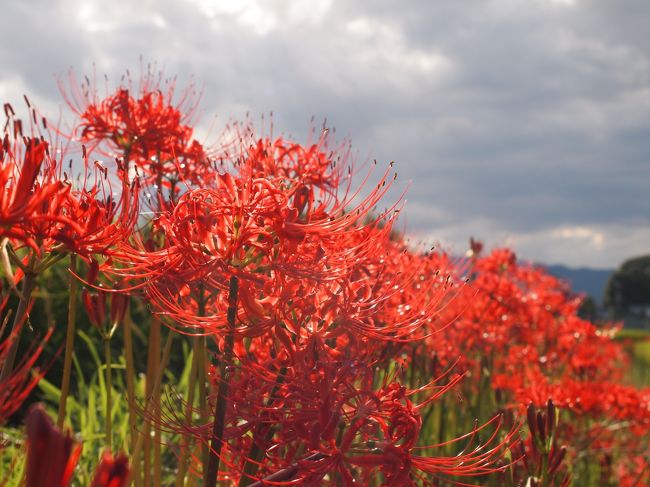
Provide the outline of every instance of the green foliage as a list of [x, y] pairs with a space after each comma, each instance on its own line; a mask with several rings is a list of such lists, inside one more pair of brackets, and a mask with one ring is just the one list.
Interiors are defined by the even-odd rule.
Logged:
[[630, 306], [641, 305], [646, 305], [650, 306], [650, 255], [630, 259], [624, 262], [620, 268], [612, 275], [605, 289], [604, 302], [606, 307], [619, 316]]
[[0, 485], [4, 487], [16, 487], [21, 485], [24, 476], [25, 462], [25, 458], [23, 442], [23, 433], [22, 429], [8, 428], [0, 428]]
[[650, 332], [634, 329], [622, 329], [617, 332], [616, 339], [628, 343], [628, 348], [630, 352], [632, 360], [631, 369], [629, 375], [630, 380], [636, 385], [640, 387], [646, 387], [650, 386]]
[[583, 300], [578, 311], [578, 316], [583, 319], [588, 320], [592, 322], [596, 322], [598, 318], [598, 306], [593, 297], [588, 295]]
[[[106, 395], [105, 368], [92, 336], [80, 330], [77, 334], [77, 351], [87, 354], [92, 358], [91, 366], [80, 362], [75, 354], [73, 358], [76, 387], [67, 399], [65, 425], [74, 432], [75, 439], [82, 444], [82, 453], [74, 475], [73, 486], [85, 486], [90, 485], [94, 471], [105, 448], [106, 441], [104, 427]], [[113, 377], [113, 404], [110, 412], [113, 426], [113, 443], [115, 451], [123, 451], [128, 455], [131, 449], [129, 427], [129, 406], [126, 394], [124, 355], [120, 354], [112, 365]], [[22, 485], [24, 473], [25, 446], [22, 428], [8, 427], [0, 430], [0, 437], [4, 447], [0, 449], [0, 478], [0, 485], [4, 487], [17, 487]], [[163, 397], [167, 397], [167, 406], [172, 407], [171, 399], [187, 395], [192, 356], [192, 352], [187, 344], [183, 343], [177, 350], [185, 365], [177, 376], [170, 369], [165, 372], [169, 383], [175, 384], [174, 389], [163, 389]], [[40, 395], [51, 417], [55, 419], [60, 395], [60, 387], [49, 380], [44, 379], [39, 382]], [[140, 374], [136, 380], [137, 429], [142, 431], [144, 422], [142, 408], [145, 398], [145, 374]], [[166, 476], [162, 485], [172, 484], [176, 469], [176, 456], [173, 451], [165, 451], [164, 464]], [[163, 435], [163, 442], [173, 442], [172, 435]]]
[[[105, 365], [99, 348], [101, 336], [90, 324], [83, 308], [79, 308], [75, 346], [72, 391], [68, 397], [65, 422], [83, 447], [73, 486], [86, 486], [90, 484], [94, 470], [105, 447], [106, 441], [104, 429], [106, 396]], [[422, 411], [422, 434], [419, 441], [420, 448], [440, 444], [471, 431], [476, 419], [480, 425], [492, 418], [501, 404], [490, 385], [490, 373], [495, 357], [473, 357], [482, 363], [476, 390], [464, 395], [460, 387], [445, 394]], [[37, 333], [42, 332], [47, 324], [57, 324], [57, 331], [48, 345], [49, 358], [56, 357], [63, 344], [67, 302], [67, 262], [61, 261], [49, 269], [40, 281], [36, 303], [29, 322]], [[129, 405], [126, 390], [124, 344], [122, 334], [118, 330], [111, 343], [114, 353], [111, 415], [114, 451], [133, 452], [132, 436], [129, 430]], [[175, 385], [162, 390], [162, 409], [183, 417], [186, 412], [182, 398], [188, 396], [192, 358], [188, 340], [181, 339], [175, 344], [163, 383]], [[11, 426], [0, 430], [0, 485], [11, 487], [22, 485], [24, 474], [23, 426]], [[638, 385], [650, 385], [650, 334], [637, 330], [622, 330], [616, 338], [629, 341], [634, 360], [630, 378]], [[151, 315], [142, 302], [134, 299], [131, 304], [132, 326], [135, 352], [135, 369], [141, 372], [146, 370], [146, 347]], [[375, 377], [376, 386], [394, 376], [415, 389], [441, 373], [430, 369], [431, 365], [419, 362], [413, 354], [418, 366], [405, 375], [396, 361], [384, 371], [379, 368]], [[173, 485], [177, 469], [180, 443], [177, 435], [162, 431], [162, 485]], [[60, 359], [50, 367], [47, 377], [39, 383], [39, 393], [35, 399], [44, 401], [51, 416], [55, 417], [60, 394]], [[574, 485], [597, 485], [601, 468], [586, 457], [573, 466]], [[137, 431], [144, 431], [143, 406], [145, 402], [145, 375], [141, 373], [136, 378]], [[453, 456], [461, 449], [469, 447], [469, 442], [421, 449], [422, 454]], [[504, 486], [505, 480], [498, 476], [473, 480], [479, 485]], [[621, 268], [625, 275], [644, 276], [640, 269], [650, 269], [637, 264]], [[500, 434], [504, 434], [515, 421], [508, 416]], [[480, 436], [490, 435], [491, 430], [484, 430]], [[16, 425], [25, 415], [17, 414]]]

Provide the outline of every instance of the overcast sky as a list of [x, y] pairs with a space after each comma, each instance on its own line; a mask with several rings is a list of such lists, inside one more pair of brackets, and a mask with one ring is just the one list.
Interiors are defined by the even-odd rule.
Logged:
[[192, 75], [204, 88], [201, 123], [207, 128], [217, 115], [221, 122], [250, 113], [254, 119], [273, 110], [276, 129], [305, 140], [312, 116], [335, 127], [338, 135], [350, 138], [361, 159], [396, 160], [402, 187], [410, 183], [405, 214], [405, 227], [415, 240], [437, 241], [459, 253], [465, 249], [470, 235], [484, 240], [489, 247], [510, 244], [524, 259], [575, 266], [614, 267], [627, 257], [650, 252], [650, 3], [646, 0], [485, 0], [360, 1], [302, 0], [83, 0], [3, 0], [0, 15], [0, 100], [20, 104], [24, 92], [45, 112], [57, 116], [61, 100], [55, 79], [71, 68], [82, 74], [96, 68], [116, 82], [127, 67], [137, 74], [140, 55], [186, 80]]

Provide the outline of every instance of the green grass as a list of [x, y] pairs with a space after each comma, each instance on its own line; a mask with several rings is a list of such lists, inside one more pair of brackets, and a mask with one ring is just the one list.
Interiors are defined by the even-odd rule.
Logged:
[[632, 359], [632, 365], [630, 373], [630, 377], [633, 383], [639, 387], [646, 387], [650, 386], [650, 332], [644, 330], [632, 329], [622, 329], [616, 335], [616, 340], [631, 342], [629, 348]]
[[[106, 441], [104, 428], [106, 395], [105, 367], [90, 336], [82, 331], [77, 331], [77, 348], [82, 349], [93, 357], [94, 367], [82, 366], [74, 355], [73, 360], [76, 386], [68, 397], [65, 423], [74, 433], [75, 440], [82, 444], [82, 452], [74, 474], [72, 485], [78, 487], [91, 485], [95, 469], [105, 448]], [[6, 427], [0, 429], [0, 487], [19, 487], [23, 485], [25, 462], [23, 428]], [[129, 421], [129, 407], [125, 394], [125, 366], [123, 357], [119, 357], [117, 362], [112, 364], [113, 376], [113, 404], [110, 412], [113, 424], [113, 450], [128, 453], [130, 448]], [[187, 344], [183, 343], [176, 352], [184, 357], [185, 364], [176, 378], [170, 370], [166, 372], [167, 383], [175, 384], [173, 390], [163, 386], [162, 394], [164, 398], [186, 396], [188, 389], [189, 372], [192, 361], [192, 352]], [[55, 423], [60, 393], [59, 386], [43, 378], [39, 384], [42, 400], [50, 417]], [[173, 451], [163, 451], [163, 485], [173, 484], [176, 467], [176, 457]], [[145, 394], [145, 374], [139, 374], [135, 383], [139, 411]], [[175, 443], [170, 435], [163, 434], [162, 438], [164, 443]], [[141, 416], [137, 418], [137, 428], [142, 430], [143, 420]]]

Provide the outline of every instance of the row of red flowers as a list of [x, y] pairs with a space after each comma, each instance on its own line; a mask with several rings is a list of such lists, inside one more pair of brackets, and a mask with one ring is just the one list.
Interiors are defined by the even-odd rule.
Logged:
[[[442, 252], [420, 252], [392, 229], [402, 204], [399, 200], [380, 210], [396, 176], [392, 163], [376, 177], [373, 163], [358, 186], [350, 146], [335, 144], [326, 129], [304, 145], [273, 135], [257, 136], [251, 126], [232, 125], [217, 145], [207, 148], [192, 137], [197, 101], [192, 86], [178, 94], [174, 83], [149, 72], [136, 85], [129, 80], [103, 98], [88, 80], [65, 96], [78, 119], [71, 131], [51, 130], [31, 106], [29, 134], [9, 105], [1, 153], [0, 233], [6, 310], [9, 296], [18, 303], [0, 351], [0, 422], [7, 420], [27, 397], [43, 374], [32, 372], [42, 345], [38, 342], [29, 352], [18, 347], [44, 271], [60, 262], [68, 262], [70, 289], [58, 426], [64, 427], [71, 379], [79, 285], [86, 319], [100, 330], [105, 352], [104, 445], [123, 447], [129, 456], [104, 457], [92, 485], [162, 485], [161, 443], [174, 450], [174, 485], [189, 485], [200, 479], [204, 485], [441, 485], [445, 483], [492, 485], [583, 485], [596, 468], [600, 484], [640, 485], [648, 476], [644, 447], [650, 436], [650, 392], [624, 385], [629, 358], [610, 332], [578, 317], [579, 302], [563, 284], [539, 269], [518, 262], [512, 251], [501, 249], [483, 257], [481, 245], [473, 241], [471, 257], [459, 261]], [[69, 485], [79, 452], [72, 439], [52, 429], [40, 408], [29, 415], [27, 485]], [[124, 361], [126, 390], [117, 398], [129, 404], [129, 438], [118, 438], [112, 426], [115, 332], [123, 324], [120, 358]], [[138, 395], [132, 343], [132, 310], [139, 302], [147, 305], [148, 351], [145, 395]], [[186, 396], [175, 394], [165, 375], [174, 339], [191, 343], [192, 361]], [[65, 170], [62, 153], [77, 158]]]

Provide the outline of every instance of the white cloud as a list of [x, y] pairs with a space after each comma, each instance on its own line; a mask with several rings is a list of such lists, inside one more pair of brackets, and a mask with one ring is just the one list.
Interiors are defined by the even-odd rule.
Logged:
[[80, 28], [92, 35], [97, 34], [115, 34], [127, 26], [134, 25], [145, 27], [151, 26], [160, 29], [165, 29], [169, 26], [167, 21], [160, 12], [155, 9], [155, 4], [150, 0], [144, 0], [136, 2], [117, 0], [111, 3], [111, 8], [106, 8], [106, 3], [98, 0], [86, 0], [79, 5], [75, 0], [64, 0], [63, 5], [67, 15], [71, 14]]
[[570, 7], [575, 5], [576, 4], [576, 0], [546, 0], [550, 3], [556, 5], [565, 6]]
[[23, 83], [19, 76], [15, 75], [10, 75], [1, 79], [0, 80], [0, 99], [4, 101], [15, 97], [17, 93], [25, 92], [25, 88]]
[[605, 242], [605, 237], [603, 233], [592, 228], [581, 226], [565, 226], [551, 230], [550, 235], [553, 237], [566, 240], [572, 245], [588, 245], [598, 250], [602, 250]]
[[[433, 77], [442, 75], [450, 70], [453, 64], [451, 60], [435, 49], [419, 49], [409, 45], [402, 30], [386, 21], [382, 21], [366, 17], [359, 17], [346, 22], [345, 26], [352, 39], [347, 39], [346, 42], [354, 41], [355, 47], [349, 53], [355, 63], [360, 63], [368, 72], [372, 72], [377, 68], [382, 68], [397, 75], [403, 74], [406, 78], [419, 74]], [[435, 77], [430, 80], [435, 82]]]
[[207, 17], [219, 21], [221, 26], [225, 23], [234, 21], [243, 28], [260, 36], [266, 36], [277, 30], [284, 30], [307, 24], [316, 24], [320, 22], [331, 8], [332, 0], [325, 0], [315, 3], [298, 0], [271, 1], [255, 0], [221, 1], [217, 0], [184, 0], [198, 9]]
[[478, 219], [469, 221], [441, 225], [426, 233], [416, 233], [411, 237], [416, 241], [437, 242], [458, 256], [466, 251], [470, 235], [485, 242], [487, 249], [506, 246], [514, 249], [522, 259], [551, 264], [562, 263], [577, 267], [616, 268], [629, 257], [647, 254], [650, 250], [650, 227], [641, 223], [637, 226], [616, 224], [600, 225], [592, 227], [580, 226], [562, 226], [548, 230], [514, 231], [501, 227], [497, 222]]

